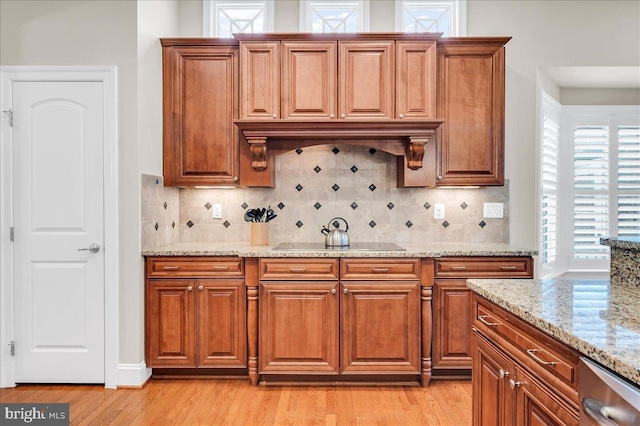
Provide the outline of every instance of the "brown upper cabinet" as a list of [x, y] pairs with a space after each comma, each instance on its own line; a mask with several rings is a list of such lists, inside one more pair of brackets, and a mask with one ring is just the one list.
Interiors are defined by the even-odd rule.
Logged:
[[380, 34], [376, 40], [370, 37], [351, 38], [346, 40], [329, 39], [325, 36], [298, 36], [279, 41], [271, 38], [279, 35], [240, 35], [241, 119], [380, 119], [435, 119], [436, 43], [433, 37], [429, 40], [395, 40]]
[[234, 40], [206, 39], [162, 39], [163, 53], [163, 120], [164, 182], [165, 186], [233, 185], [237, 183], [239, 166], [238, 149], [238, 131], [232, 120], [238, 119], [238, 45]]
[[437, 116], [445, 120], [437, 131], [438, 151], [438, 185], [504, 185], [504, 126], [505, 104], [505, 44], [511, 39], [508, 37], [494, 38], [452, 38], [438, 41], [438, 63]]

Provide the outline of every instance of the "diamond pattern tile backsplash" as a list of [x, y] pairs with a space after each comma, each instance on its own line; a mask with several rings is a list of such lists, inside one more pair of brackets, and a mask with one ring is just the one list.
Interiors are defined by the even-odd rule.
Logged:
[[151, 249], [162, 246], [179, 242], [179, 225], [180, 221], [179, 212], [179, 200], [180, 194], [178, 188], [164, 187], [162, 177], [143, 174], [141, 177], [142, 215], [142, 250]]
[[[392, 155], [373, 149], [344, 145], [322, 145], [295, 150], [276, 157], [276, 188], [198, 189], [163, 188], [161, 178], [143, 175], [143, 248], [152, 248], [177, 242], [249, 242], [249, 224], [243, 220], [246, 209], [270, 206], [278, 216], [270, 222], [270, 243], [291, 242], [324, 242], [324, 235], [319, 231], [335, 217], [342, 217], [348, 222], [350, 239], [355, 242], [384, 241], [397, 243], [440, 242], [508, 242], [509, 186], [472, 189], [396, 189], [396, 161]], [[504, 202], [504, 219], [483, 219], [483, 202]], [[437, 203], [445, 204], [446, 219], [434, 219], [432, 206]], [[222, 204], [222, 219], [212, 219], [212, 204]]]

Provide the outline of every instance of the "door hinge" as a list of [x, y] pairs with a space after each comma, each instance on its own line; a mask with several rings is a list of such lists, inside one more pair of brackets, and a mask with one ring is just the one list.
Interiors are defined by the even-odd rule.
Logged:
[[10, 234], [9, 232], [10, 241], [13, 242], [14, 240], [14, 227], [10, 227]]
[[15, 356], [15, 341], [13, 340], [8, 344], [10, 347], [10, 352], [11, 356]]
[[11, 109], [2, 111], [4, 114], [8, 114], [9, 120], [9, 126], [12, 127], [13, 127], [13, 110]]

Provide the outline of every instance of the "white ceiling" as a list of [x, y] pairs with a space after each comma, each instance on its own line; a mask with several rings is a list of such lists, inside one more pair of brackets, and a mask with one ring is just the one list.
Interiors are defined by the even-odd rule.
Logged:
[[542, 68], [548, 77], [556, 83], [560, 88], [619, 88], [640, 89], [640, 67], [636, 66], [627, 66], [619, 67], [607, 66], [579, 67], [566, 66], [562, 67], [548, 67]]

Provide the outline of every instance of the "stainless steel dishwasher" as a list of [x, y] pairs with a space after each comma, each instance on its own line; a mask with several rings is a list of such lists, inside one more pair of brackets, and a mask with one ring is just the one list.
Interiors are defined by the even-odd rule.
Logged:
[[640, 389], [590, 360], [583, 357], [579, 363], [579, 384], [580, 414], [580, 426], [640, 426]]

